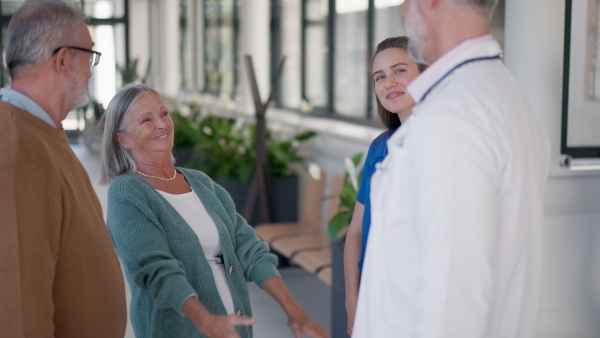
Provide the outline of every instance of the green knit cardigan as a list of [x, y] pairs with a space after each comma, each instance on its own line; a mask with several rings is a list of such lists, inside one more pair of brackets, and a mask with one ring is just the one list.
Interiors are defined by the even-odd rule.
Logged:
[[[108, 210], [107, 225], [119, 257], [124, 267], [125, 275], [131, 290], [130, 319], [137, 337], [203, 337], [181, 311], [183, 303], [190, 295], [195, 294], [203, 305], [213, 314], [224, 315], [226, 311], [217, 290], [209, 263], [206, 259], [197, 236], [174, 208], [148, 183], [136, 174], [128, 173], [117, 177], [108, 190]], [[276, 257], [269, 253], [268, 245], [258, 239], [252, 227], [236, 212], [234, 204], [229, 194], [206, 175], [196, 170], [177, 168], [185, 177], [198, 196], [217, 227], [224, 258], [225, 269], [235, 308], [237, 314], [248, 316], [252, 315], [246, 281], [254, 281], [260, 288], [266, 280], [279, 274], [276, 268]], [[241, 337], [252, 337], [252, 327], [236, 327]]]

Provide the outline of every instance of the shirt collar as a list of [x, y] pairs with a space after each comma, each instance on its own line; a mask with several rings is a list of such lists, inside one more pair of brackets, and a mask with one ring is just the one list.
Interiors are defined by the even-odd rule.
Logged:
[[431, 65], [422, 73], [407, 87], [407, 91], [417, 104], [422, 100], [427, 91], [453, 67], [466, 60], [474, 57], [478, 57], [496, 55], [502, 52], [498, 44], [494, 40], [491, 35], [486, 35], [467, 40], [458, 45], [442, 56]]
[[15, 90], [4, 88], [0, 88], [0, 100], [6, 102], [26, 111], [56, 128], [55, 124], [46, 111], [42, 108], [34, 101], [30, 98], [23, 94]]

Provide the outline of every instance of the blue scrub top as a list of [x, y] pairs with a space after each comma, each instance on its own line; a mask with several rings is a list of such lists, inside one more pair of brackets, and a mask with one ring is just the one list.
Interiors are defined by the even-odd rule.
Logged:
[[381, 134], [371, 143], [363, 169], [363, 173], [359, 190], [356, 200], [364, 205], [364, 213], [362, 223], [362, 242], [361, 259], [359, 263], [359, 266], [362, 272], [362, 266], [366, 249], [367, 242], [371, 221], [371, 204], [370, 200], [371, 178], [376, 169], [375, 167], [377, 163], [382, 162], [387, 155], [387, 141], [394, 132], [396, 130], [386, 131]]

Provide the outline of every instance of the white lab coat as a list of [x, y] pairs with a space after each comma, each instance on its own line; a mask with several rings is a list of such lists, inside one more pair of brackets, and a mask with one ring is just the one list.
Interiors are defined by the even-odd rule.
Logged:
[[[484, 338], [535, 337], [540, 289], [543, 237], [543, 195], [549, 169], [549, 143], [524, 94], [500, 60], [471, 62], [458, 68], [436, 86], [425, 100], [415, 107], [412, 117], [388, 140], [388, 155], [372, 178], [372, 221], [361, 283], [353, 337], [446, 338]], [[467, 59], [497, 54], [501, 51], [493, 40], [459, 55], [453, 60], [454, 66]]]

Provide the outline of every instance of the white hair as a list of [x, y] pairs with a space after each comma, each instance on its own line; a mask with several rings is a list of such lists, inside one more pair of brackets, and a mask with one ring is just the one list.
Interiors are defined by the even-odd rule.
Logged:
[[30, 0], [25, 2], [13, 16], [8, 24], [5, 59], [7, 69], [11, 78], [14, 76], [16, 70], [21, 66], [29, 64], [42, 64], [48, 60], [56, 48], [71, 44], [74, 37], [73, 33], [81, 22], [85, 22], [85, 18], [80, 8], [74, 3], [66, 3], [61, 1], [39, 0]]
[[[121, 133], [125, 132], [127, 121], [126, 115], [138, 98], [144, 94], [149, 93], [156, 95], [162, 99], [161, 95], [154, 89], [145, 85], [137, 84], [128, 84], [118, 91], [111, 100], [99, 123], [103, 128], [103, 133], [100, 158], [101, 162], [100, 184], [110, 184], [118, 175], [129, 172], [134, 172], [138, 169], [136, 163], [130, 152], [122, 145], [117, 141], [117, 133]], [[172, 155], [172, 162], [174, 160]]]
[[490, 20], [495, 9], [499, 1], [500, 0], [454, 0], [456, 3], [468, 6], [472, 8], [477, 12], [486, 17]]

